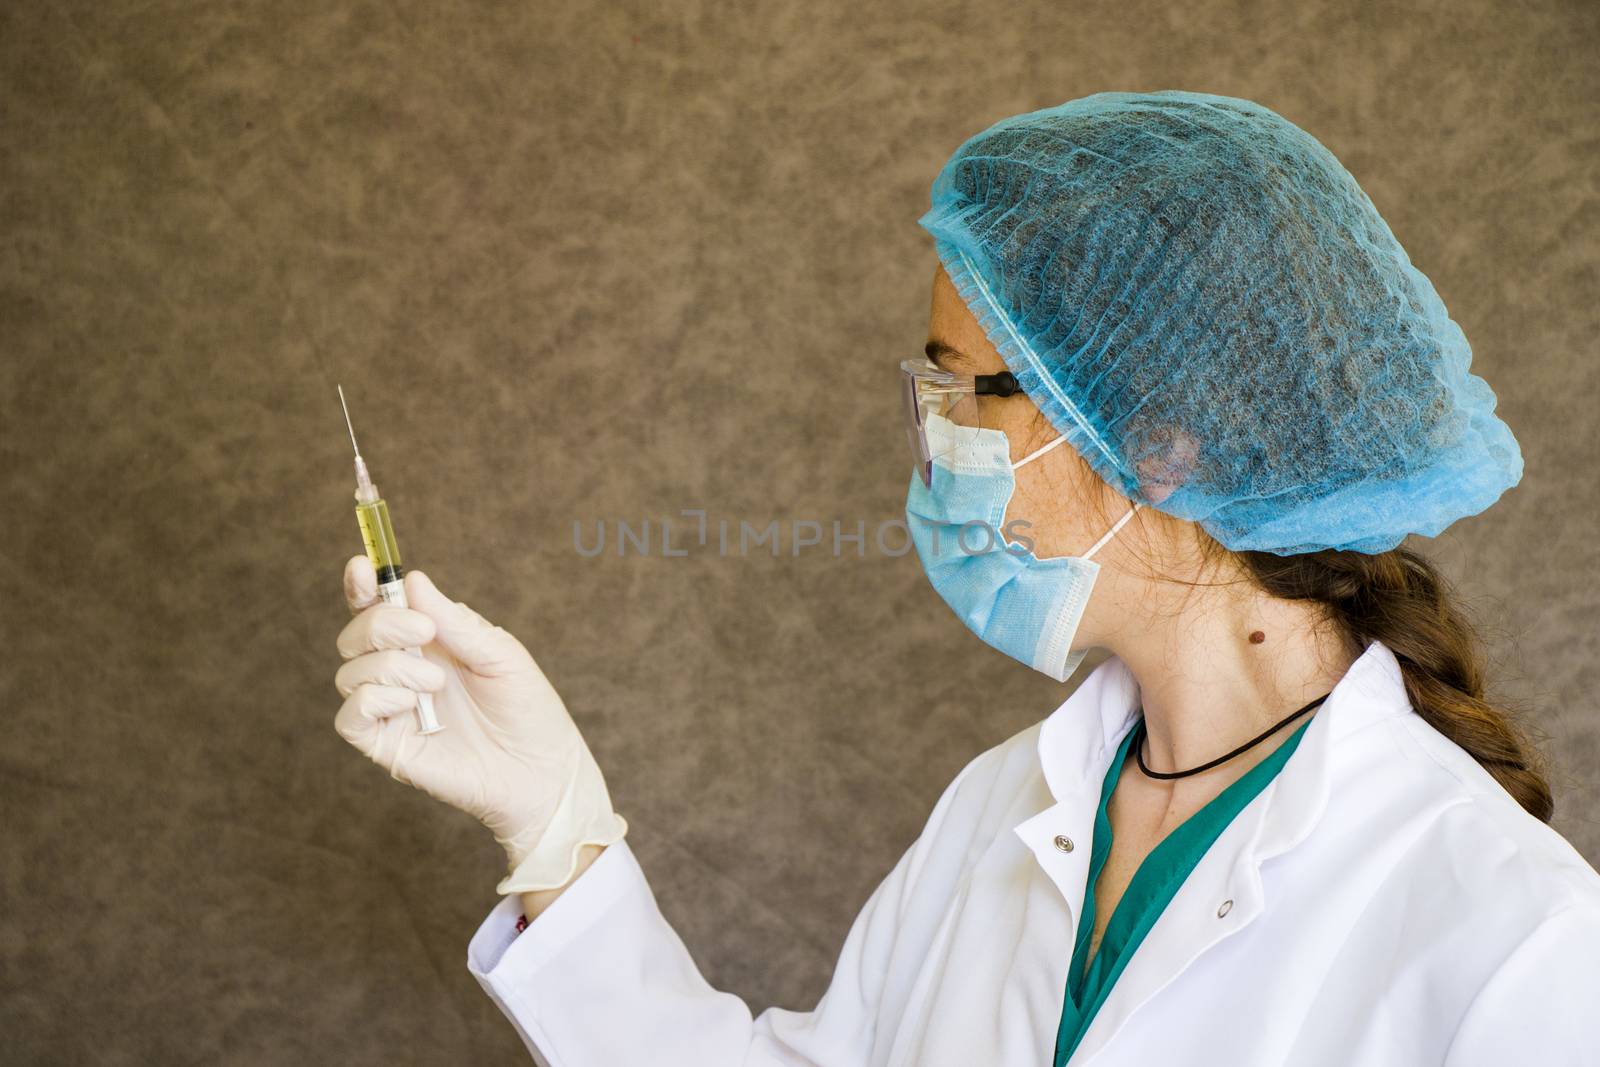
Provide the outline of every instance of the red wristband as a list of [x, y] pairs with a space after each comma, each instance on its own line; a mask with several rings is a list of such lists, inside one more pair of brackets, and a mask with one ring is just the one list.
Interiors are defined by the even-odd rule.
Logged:
[[516, 925], [516, 932], [519, 934], [525, 930], [529, 924], [527, 917], [525, 914], [518, 918]]

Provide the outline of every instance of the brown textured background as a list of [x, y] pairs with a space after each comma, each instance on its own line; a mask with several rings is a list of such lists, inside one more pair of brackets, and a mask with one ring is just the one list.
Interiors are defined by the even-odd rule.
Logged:
[[1597, 578], [1597, 120], [1600, 7], [1582, 2], [1385, 4], [723, 3], [644, 4], [75, 2], [0, 9], [0, 509], [0, 716], [0, 1042], [13, 1063], [524, 1063], [521, 1044], [464, 968], [465, 942], [492, 903], [501, 855], [476, 823], [392, 782], [333, 733], [342, 563], [359, 545], [335, 381], [342, 381], [408, 560], [532, 648], [589, 738], [660, 900], [712, 982], [761, 1008], [813, 1006], [853, 917], [961, 764], [1052, 711], [1066, 691], [981, 645], [937, 601], [912, 557], [793, 555], [580, 558], [572, 522], [656, 521], [699, 506], [715, 520], [876, 522], [899, 515], [908, 472], [893, 367], [924, 341], [934, 256], [917, 220], [937, 168], [963, 139], [1003, 117], [1104, 89], [1186, 88], [1255, 98], [1311, 131], [1351, 168], [1463, 327], [1528, 461], [1523, 482], [1491, 509], [1423, 543], [1490, 628], [1498, 693], [1534, 707], [1557, 763], [1558, 829], [1600, 860]]

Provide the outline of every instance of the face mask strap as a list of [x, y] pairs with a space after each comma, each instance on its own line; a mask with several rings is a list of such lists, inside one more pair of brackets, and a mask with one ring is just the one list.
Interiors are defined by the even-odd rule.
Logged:
[[[1113, 538], [1142, 505], [1137, 502], [1132, 502], [1130, 509], [1112, 526], [1110, 530], [1080, 558], [1088, 559]], [[1011, 465], [1013, 471], [1064, 443], [1068, 440], [1064, 434], [1060, 436]]]
[[1011, 465], [1013, 471], [1064, 443], [1067, 439], [1064, 435], [1060, 435], [1054, 440], [1031, 453]]
[[1082, 558], [1087, 559], [1091, 557], [1103, 546], [1112, 539], [1117, 532], [1129, 521], [1133, 515], [1142, 505], [1137, 502], [1133, 502], [1131, 507], [1096, 544], [1087, 551]]

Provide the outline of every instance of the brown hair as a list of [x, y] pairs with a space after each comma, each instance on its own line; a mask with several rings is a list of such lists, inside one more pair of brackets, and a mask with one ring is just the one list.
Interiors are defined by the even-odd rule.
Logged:
[[[1401, 667], [1408, 699], [1422, 718], [1481, 764], [1525, 810], [1547, 824], [1553, 815], [1553, 798], [1543, 754], [1530, 738], [1525, 711], [1489, 702], [1485, 696], [1484, 658], [1478, 633], [1444, 576], [1428, 559], [1402, 546], [1375, 555], [1331, 549], [1282, 557], [1272, 552], [1228, 550], [1195, 523], [1185, 523], [1193, 530], [1202, 565], [1213, 572], [1234, 572], [1273, 597], [1317, 603], [1355, 656], [1376, 638], [1393, 652]], [[1101, 520], [1109, 519], [1110, 489], [1074, 451], [1069, 450], [1083, 470], [1078, 486], [1099, 486], [1086, 503]], [[1151, 508], [1142, 508], [1131, 525], [1151, 521], [1183, 522], [1165, 515], [1147, 520]], [[1161, 579], [1191, 585], [1216, 584], [1152, 575]]]

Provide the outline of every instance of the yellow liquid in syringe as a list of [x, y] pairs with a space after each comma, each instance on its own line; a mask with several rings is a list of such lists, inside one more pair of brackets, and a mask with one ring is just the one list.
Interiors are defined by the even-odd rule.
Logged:
[[358, 521], [363, 537], [365, 550], [376, 571], [379, 585], [399, 580], [403, 577], [401, 559], [386, 502], [380, 498], [368, 503], [358, 503], [356, 509]]

